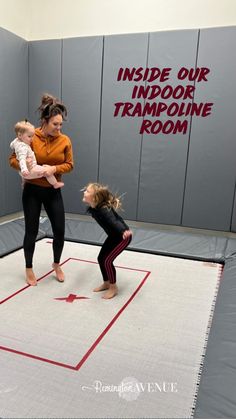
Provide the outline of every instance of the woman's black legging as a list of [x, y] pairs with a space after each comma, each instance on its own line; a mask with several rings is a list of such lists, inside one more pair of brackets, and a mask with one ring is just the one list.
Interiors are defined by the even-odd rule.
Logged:
[[59, 263], [64, 244], [65, 222], [65, 216], [63, 200], [60, 189], [55, 189], [52, 187], [43, 187], [25, 182], [22, 199], [25, 221], [25, 235], [23, 244], [26, 266], [26, 268], [32, 268], [33, 264], [33, 257], [35, 246], [35, 242], [38, 234], [40, 214], [41, 210], [43, 204], [45, 210], [51, 223], [53, 234], [53, 247], [54, 263]]

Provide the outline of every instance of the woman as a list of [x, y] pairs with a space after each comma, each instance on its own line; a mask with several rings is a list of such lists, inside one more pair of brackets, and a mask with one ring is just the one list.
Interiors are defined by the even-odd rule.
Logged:
[[[42, 203], [51, 223], [53, 234], [53, 252], [54, 260], [52, 266], [59, 282], [64, 282], [64, 274], [59, 264], [64, 244], [65, 218], [63, 199], [61, 193], [61, 189], [54, 189], [49, 183], [45, 177], [36, 179], [26, 180], [24, 186], [22, 199], [25, 221], [25, 235], [23, 244], [26, 266], [26, 282], [33, 286], [37, 285], [37, 281], [33, 269], [33, 256], [35, 247], [35, 243], [38, 232], [40, 215]], [[56, 98], [48, 94], [44, 94], [41, 100], [41, 104], [38, 109], [40, 113], [41, 127], [36, 129], [31, 145], [39, 165], [43, 165], [45, 169], [44, 176], [48, 176], [55, 175], [58, 181], [61, 181], [61, 175], [70, 172], [73, 168], [73, 155], [71, 142], [68, 136], [61, 133], [61, 128], [67, 114], [66, 107]], [[10, 157], [10, 165], [19, 171], [19, 165], [14, 152]], [[29, 170], [31, 167], [31, 162], [29, 161]]]

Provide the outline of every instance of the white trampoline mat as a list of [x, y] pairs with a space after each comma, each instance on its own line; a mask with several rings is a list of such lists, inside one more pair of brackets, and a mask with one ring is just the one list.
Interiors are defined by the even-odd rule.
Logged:
[[28, 287], [24, 281], [24, 261], [22, 249], [1, 259], [0, 307], [1, 313], [0, 338], [1, 375], [0, 382], [0, 417], [58, 417], [83, 418], [102, 417], [106, 418], [173, 417], [191, 417], [198, 382], [216, 297], [221, 269], [219, 264], [206, 263], [127, 251], [123, 252], [116, 260], [118, 295], [111, 300], [101, 299], [103, 293], [94, 293], [92, 289], [102, 283], [97, 257], [100, 247], [67, 242], [64, 247], [62, 263], [66, 278], [64, 283], [57, 282], [51, 269], [52, 246], [50, 240], [44, 239], [36, 244], [34, 267], [38, 280], [38, 287]]

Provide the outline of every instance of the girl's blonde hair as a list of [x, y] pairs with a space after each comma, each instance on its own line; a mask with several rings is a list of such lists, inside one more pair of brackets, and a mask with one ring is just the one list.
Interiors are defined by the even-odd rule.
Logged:
[[86, 189], [89, 187], [93, 189], [94, 193], [94, 202], [96, 207], [101, 207], [106, 206], [109, 208], [120, 209], [122, 208], [122, 204], [120, 198], [112, 193], [107, 186], [97, 183], [90, 183], [84, 188]]
[[32, 125], [29, 121], [25, 120], [24, 121], [20, 121], [16, 123], [14, 127], [16, 135], [18, 136], [19, 132], [21, 134], [23, 134], [29, 129], [35, 129], [34, 125]]

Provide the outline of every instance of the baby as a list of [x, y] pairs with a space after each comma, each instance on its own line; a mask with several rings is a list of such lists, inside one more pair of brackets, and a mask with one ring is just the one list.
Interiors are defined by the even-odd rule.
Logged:
[[[26, 120], [24, 121], [17, 122], [14, 128], [17, 136], [10, 144], [11, 149], [15, 150], [16, 157], [19, 163], [20, 167], [20, 173], [23, 179], [34, 179], [43, 177], [45, 170], [43, 166], [38, 165], [36, 160], [35, 155], [30, 145], [34, 136], [35, 128], [31, 123]], [[47, 181], [56, 189], [64, 186], [64, 182], [59, 182], [54, 175], [46, 176]], [[27, 166], [27, 160], [29, 157], [32, 161], [32, 166], [30, 170]]]

